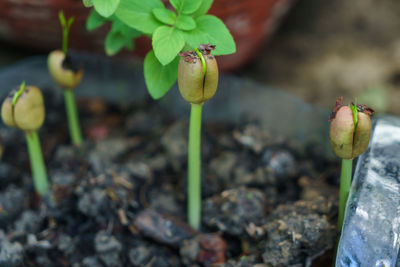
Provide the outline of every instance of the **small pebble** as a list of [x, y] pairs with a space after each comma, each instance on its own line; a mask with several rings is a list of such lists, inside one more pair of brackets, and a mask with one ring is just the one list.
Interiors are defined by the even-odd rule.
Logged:
[[82, 267], [103, 267], [103, 266], [95, 256], [88, 256], [90, 257], [85, 257], [82, 262]]
[[2, 230], [0, 230], [0, 266], [11, 267], [13, 267], [22, 266], [24, 253], [23, 248], [21, 244], [17, 242], [11, 243], [9, 241]]
[[249, 224], [262, 225], [265, 221], [268, 209], [266, 197], [262, 192], [256, 189], [248, 189], [244, 187], [237, 188], [224, 191], [220, 194], [207, 199], [203, 203], [203, 221], [207, 226], [219, 229], [220, 231], [239, 236], [246, 233], [246, 228]]
[[108, 267], [117, 267], [122, 266], [122, 264], [120, 260], [120, 255], [119, 255], [122, 249], [122, 246], [120, 242], [113, 236], [107, 234], [103, 232], [98, 232], [95, 238], [95, 248], [98, 258]]
[[139, 246], [129, 251], [129, 259], [131, 263], [135, 266], [143, 266], [148, 263], [152, 255], [151, 254], [151, 250], [150, 252], [149, 248], [143, 246]]
[[80, 211], [86, 215], [94, 217], [97, 217], [103, 208], [106, 204], [107, 200], [105, 192], [101, 188], [96, 188], [92, 189], [89, 193], [85, 193], [80, 199], [78, 203], [78, 207], [79, 211]]
[[73, 240], [70, 236], [63, 234], [59, 237], [57, 248], [62, 251], [66, 254], [70, 255], [74, 253], [75, 249], [75, 245]]
[[9, 222], [13, 220], [19, 215], [20, 215], [23, 210], [24, 206], [25, 195], [24, 191], [18, 188], [13, 185], [9, 185], [4, 191], [0, 192], [0, 226], [6, 226]]
[[146, 209], [138, 214], [134, 222], [136, 229], [144, 235], [161, 243], [172, 246], [178, 247], [180, 243], [184, 240], [194, 236], [197, 232], [192, 228], [185, 222], [179, 220], [171, 216], [162, 215], [155, 211], [151, 209]]
[[20, 231], [27, 233], [36, 233], [39, 229], [43, 220], [42, 219], [35, 211], [29, 210], [25, 210], [22, 214], [19, 219], [15, 222], [15, 230]]
[[285, 183], [289, 179], [294, 177], [298, 174], [298, 170], [297, 166], [298, 164], [294, 156], [289, 151], [281, 149], [267, 149], [262, 156], [262, 160], [267, 170], [271, 171], [274, 176], [281, 182], [279, 183]]

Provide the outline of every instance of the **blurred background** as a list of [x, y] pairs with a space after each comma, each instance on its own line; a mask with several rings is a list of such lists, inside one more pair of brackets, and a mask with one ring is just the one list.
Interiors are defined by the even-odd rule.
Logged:
[[[400, 0], [351, 0], [334, 0], [330, 1], [308, 0], [215, 0], [210, 12], [222, 18], [234, 35], [238, 48], [238, 54], [224, 57], [221, 64], [223, 68], [237, 76], [250, 79], [286, 91], [300, 99], [321, 107], [331, 108], [338, 96], [344, 96], [346, 104], [356, 98], [358, 102], [372, 106], [379, 112], [400, 115]], [[61, 37], [57, 14], [62, 8], [68, 16], [75, 16], [76, 22], [72, 28], [70, 48], [103, 54], [104, 37], [108, 30], [107, 26], [89, 33], [85, 28], [85, 21], [90, 9], [84, 8], [80, 0], [32, 0], [28, 1], [0, 0], [0, 71], [12, 63], [33, 55], [44, 54], [61, 45]], [[141, 58], [149, 47], [148, 39], [139, 39], [136, 44], [136, 53], [123, 52], [123, 56], [130, 55], [134, 58]]]

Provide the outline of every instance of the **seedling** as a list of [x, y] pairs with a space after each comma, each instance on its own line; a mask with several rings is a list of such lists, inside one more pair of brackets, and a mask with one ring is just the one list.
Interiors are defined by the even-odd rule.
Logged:
[[73, 16], [67, 21], [62, 10], [59, 13], [59, 20], [62, 27], [63, 36], [62, 40], [62, 50], [56, 50], [51, 52], [48, 57], [48, 68], [51, 75], [58, 85], [63, 89], [67, 116], [68, 120], [70, 135], [73, 144], [79, 147], [82, 143], [82, 136], [79, 122], [79, 118], [75, 101], [74, 90], [80, 84], [83, 74], [83, 69], [80, 67], [76, 67], [68, 54], [68, 42], [69, 30], [74, 20]]
[[[105, 42], [105, 49], [108, 55], [114, 55], [123, 48], [133, 49], [133, 39], [142, 35], [151, 37], [153, 49], [147, 53], [143, 64], [145, 81], [149, 93], [153, 99], [158, 99], [164, 96], [178, 79], [179, 90], [184, 99], [191, 104], [190, 124], [189, 129], [188, 174], [188, 218], [190, 225], [199, 230], [201, 216], [201, 183], [200, 179], [201, 161], [201, 155], [200, 148], [202, 104], [213, 96], [217, 88], [218, 78], [218, 69], [216, 61], [211, 52], [215, 55], [224, 55], [236, 53], [236, 46], [233, 38], [226, 26], [220, 19], [207, 13], [214, 0], [168, 0], [171, 7], [167, 8], [161, 0], [113, 0], [105, 6], [104, 1], [82, 0], [86, 7], [94, 7], [87, 21], [87, 30], [93, 30], [108, 21], [113, 23]], [[200, 47], [192, 51], [186, 51], [194, 47]], [[202, 45], [210, 42], [216, 45]]]
[[329, 119], [331, 121], [329, 137], [330, 137], [330, 143], [333, 151], [338, 157], [342, 158], [342, 163], [340, 181], [340, 191], [339, 210], [338, 229], [342, 228], [346, 204], [350, 189], [351, 184], [352, 168], [353, 159], [364, 153], [368, 146], [371, 133], [371, 121], [370, 116], [374, 111], [374, 110], [364, 105], [359, 105], [352, 103], [348, 106], [342, 106], [341, 103], [343, 99], [342, 97], [336, 101], [336, 105]]
[[41, 91], [36, 86], [26, 86], [24, 81], [18, 89], [12, 90], [8, 96], [3, 102], [1, 112], [2, 119], [5, 124], [10, 127], [15, 127], [25, 132], [34, 184], [36, 192], [43, 196], [47, 193], [49, 188], [46, 169], [44, 162], [40, 144], [40, 140], [38, 136], [37, 131], [43, 124], [45, 116], [45, 110], [43, 97]]
[[178, 68], [178, 82], [179, 90], [183, 98], [191, 104], [191, 109], [189, 131], [188, 160], [188, 220], [190, 225], [195, 229], [199, 229], [201, 220], [201, 124], [202, 106], [205, 101], [213, 97], [217, 89], [218, 83], [218, 66], [215, 58], [210, 52], [215, 49], [215, 45], [200, 45], [198, 49], [179, 54], [181, 57]]

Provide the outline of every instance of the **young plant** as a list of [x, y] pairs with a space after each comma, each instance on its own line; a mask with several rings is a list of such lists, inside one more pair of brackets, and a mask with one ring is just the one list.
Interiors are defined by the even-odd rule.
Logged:
[[346, 204], [351, 185], [352, 167], [353, 159], [364, 153], [368, 146], [371, 133], [371, 121], [370, 116], [374, 111], [370, 108], [364, 105], [357, 105], [353, 103], [348, 106], [342, 106], [341, 103], [343, 99], [342, 97], [336, 101], [336, 105], [329, 119], [330, 122], [331, 120], [329, 137], [332, 150], [338, 157], [342, 158], [342, 162], [340, 182], [339, 216], [338, 223], [338, 229], [342, 228]]
[[75, 66], [68, 54], [68, 42], [69, 30], [74, 20], [73, 16], [67, 21], [62, 11], [59, 11], [59, 18], [62, 28], [63, 35], [62, 42], [62, 50], [56, 50], [51, 52], [48, 57], [48, 68], [51, 75], [58, 85], [63, 89], [67, 116], [68, 120], [70, 135], [73, 144], [79, 147], [82, 143], [82, 136], [79, 122], [79, 118], [75, 101], [74, 90], [80, 84], [83, 74], [83, 68]]
[[195, 229], [199, 229], [201, 220], [201, 124], [202, 106], [205, 101], [213, 97], [217, 89], [218, 83], [218, 66], [215, 58], [210, 52], [215, 49], [215, 45], [200, 45], [198, 49], [180, 54], [181, 58], [179, 63], [178, 72], [178, 82], [179, 90], [183, 98], [191, 104], [191, 109], [189, 130], [188, 161], [188, 220], [190, 225]]
[[[149, 94], [155, 99], [159, 99], [166, 94], [178, 79], [179, 90], [184, 99], [191, 104], [189, 135], [188, 168], [188, 220], [192, 227], [199, 229], [201, 218], [201, 182], [200, 178], [201, 162], [201, 155], [200, 148], [202, 104], [213, 96], [217, 88], [218, 78], [218, 69], [215, 57], [209, 53], [213, 50], [213, 55], [225, 55], [235, 53], [236, 45], [229, 31], [222, 21], [213, 15], [206, 15], [214, 0], [168, 0], [171, 7], [167, 8], [161, 0], [112, 0], [109, 5], [105, 5], [99, 0], [83, 0], [85, 6], [94, 6], [93, 10], [87, 21], [87, 27], [90, 31], [102, 25], [107, 21], [112, 21], [113, 25], [106, 39], [105, 49], [108, 54], [114, 54], [124, 47], [133, 48], [132, 40], [141, 35], [149, 36], [152, 40], [152, 49], [146, 56], [144, 62], [144, 76]], [[194, 47], [200, 47], [192, 51], [186, 51]], [[201, 45], [213, 42], [214, 45]]]
[[142, 35], [152, 37], [152, 49], [146, 56], [144, 62], [144, 72], [145, 80], [149, 94], [155, 99], [159, 99], [167, 93], [177, 80], [179, 59], [178, 53], [203, 44], [212, 43], [216, 45], [213, 55], [222, 55], [231, 54], [236, 51], [235, 43], [228, 29], [220, 19], [207, 13], [214, 0], [169, 0], [170, 8], [166, 7], [161, 0], [110, 0], [108, 5], [99, 0], [83, 0], [84, 5], [94, 7], [87, 21], [87, 29], [92, 30], [104, 24], [107, 20], [113, 23], [112, 27], [106, 38], [105, 47], [107, 54], [111, 55], [115, 54], [123, 48], [133, 49], [133, 39]]
[[45, 110], [43, 97], [41, 92], [36, 86], [26, 86], [24, 81], [18, 89], [13, 89], [4, 101], [2, 105], [1, 112], [2, 120], [7, 126], [19, 128], [21, 130], [25, 132], [34, 184], [36, 192], [43, 196], [47, 193], [49, 188], [46, 169], [44, 162], [40, 144], [40, 140], [38, 136], [37, 131], [43, 124], [45, 116]]

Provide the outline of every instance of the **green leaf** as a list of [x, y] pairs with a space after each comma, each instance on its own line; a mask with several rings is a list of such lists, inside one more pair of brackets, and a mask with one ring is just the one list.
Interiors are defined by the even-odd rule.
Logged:
[[131, 39], [141, 36], [142, 34], [141, 32], [131, 28], [128, 26], [124, 24], [120, 31], [126, 38], [130, 38]]
[[125, 48], [129, 51], [133, 51], [135, 47], [135, 44], [134, 39], [129, 39], [129, 40], [127, 39], [125, 44]]
[[108, 17], [112, 15], [117, 9], [120, 2], [120, 0], [92, 0], [95, 9], [100, 15], [104, 17]]
[[93, 4], [92, 0], [82, 0], [84, 6], [88, 8], [88, 7], [92, 7], [93, 5]]
[[160, 21], [166, 24], [172, 25], [175, 23], [176, 19], [176, 14], [172, 11], [168, 9], [164, 8], [156, 8], [152, 10], [153, 15]]
[[175, 21], [175, 25], [178, 29], [185, 30], [192, 30], [196, 28], [196, 23], [192, 17], [185, 15], [182, 14], [178, 16], [176, 22]]
[[147, 87], [149, 93], [153, 99], [158, 99], [165, 95], [169, 91], [171, 87], [177, 80], [178, 66], [180, 58], [176, 57], [170, 64], [166, 65], [162, 65], [157, 59], [153, 50], [146, 55], [144, 62], [144, 74], [145, 80]]
[[133, 39], [141, 35], [141, 33], [137, 31], [122, 23], [122, 22], [118, 20], [113, 22], [112, 28], [108, 34], [105, 41], [105, 51], [107, 55], [111, 56], [117, 54], [121, 49], [125, 47], [131, 50], [134, 46]]
[[68, 20], [67, 24], [67, 28], [69, 29], [74, 21], [74, 17], [70, 17]]
[[162, 65], [166, 65], [172, 61], [182, 49], [185, 45], [185, 41], [181, 31], [178, 30], [178, 29], [166, 26], [161, 26], [155, 30], [153, 34], [152, 43], [153, 48], [156, 56]]
[[91, 31], [101, 26], [106, 22], [106, 18], [103, 17], [96, 12], [95, 9], [93, 9], [90, 14], [86, 22], [86, 29], [89, 31]]
[[206, 14], [210, 8], [213, 2], [213, 0], [202, 0], [200, 7], [191, 15], [194, 17], [196, 17], [201, 16]]
[[64, 30], [66, 27], [66, 19], [63, 11], [61, 11], [63, 10], [59, 11], [59, 20], [62, 27]]
[[105, 51], [108, 56], [111, 56], [117, 54], [125, 45], [126, 44], [126, 40], [124, 36], [120, 33], [115, 33], [111, 31], [107, 34], [105, 41]]
[[199, 17], [195, 20], [197, 25], [196, 29], [189, 31], [184, 31], [183, 34], [186, 42], [193, 48], [197, 48], [201, 44], [208, 44], [208, 43], [216, 45], [216, 48], [213, 52], [214, 55], [222, 55], [231, 54], [236, 52], [236, 46], [233, 38], [229, 31], [222, 21], [216, 17], [211, 15], [204, 15]]
[[199, 8], [202, 3], [202, 1], [200, 0], [170, 0], [171, 5], [174, 7], [177, 12], [178, 15], [182, 13], [185, 14], [190, 14], [194, 12]]
[[147, 34], [153, 34], [154, 30], [163, 24], [161, 23], [153, 16], [152, 11], [155, 8], [164, 8], [164, 6], [160, 0], [120, 0], [120, 4], [115, 14], [123, 22], [131, 27], [143, 32]]

